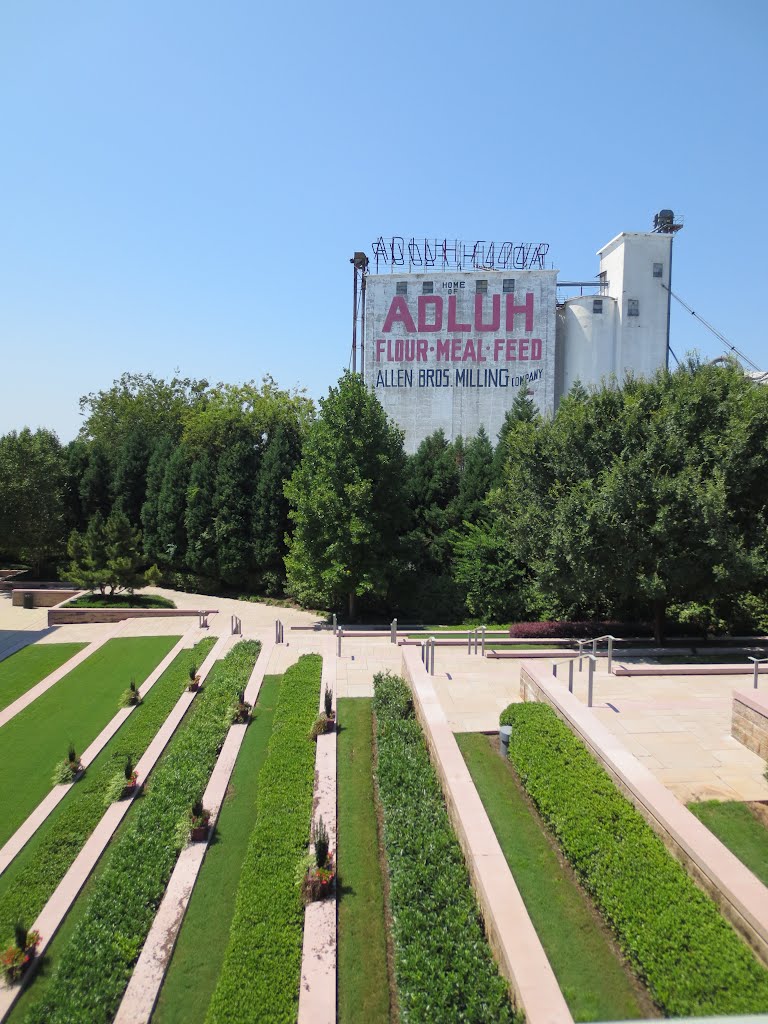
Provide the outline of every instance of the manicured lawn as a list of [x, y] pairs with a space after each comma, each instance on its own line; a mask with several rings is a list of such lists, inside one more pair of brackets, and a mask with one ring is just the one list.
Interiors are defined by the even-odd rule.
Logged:
[[71, 788], [68, 794], [0, 877], [0, 941], [12, 934], [15, 923], [20, 919], [28, 923], [35, 920], [105, 812], [105, 794], [114, 775], [121, 773], [128, 754], [136, 764], [188, 685], [188, 669], [193, 662], [199, 665], [215, 643], [214, 638], [205, 638], [192, 650], [182, 650], [148, 693], [141, 706], [134, 711], [96, 759], [80, 782]]
[[0, 845], [4, 844], [51, 789], [51, 777], [56, 764], [66, 757], [69, 742], [74, 743], [78, 755], [90, 744], [118, 710], [119, 699], [133, 676], [138, 686], [179, 640], [174, 636], [112, 639], [27, 708], [0, 729], [0, 801], [3, 811], [0, 821]]
[[649, 1005], [641, 1007], [637, 997], [637, 985], [589, 903], [570, 871], [564, 870], [544, 831], [544, 827], [536, 813], [525, 800], [508, 762], [501, 758], [487, 735], [459, 734], [456, 738], [513, 875], [575, 1021], [634, 1019], [646, 1016]]
[[64, 644], [33, 644], [26, 647], [0, 662], [0, 710], [7, 707], [48, 675], [53, 672], [86, 646], [84, 643], [68, 643]]
[[251, 832], [255, 823], [258, 774], [266, 756], [282, 676], [266, 676], [262, 684], [252, 723], [246, 733], [219, 818], [217, 829], [199, 874], [152, 1020], [154, 1024], [202, 1024], [220, 971], [229, 937], [238, 883]]
[[699, 818], [707, 828], [717, 836], [764, 884], [768, 885], [768, 830], [750, 811], [744, 804], [736, 801], [729, 802], [705, 801], [688, 804], [689, 810]]
[[379, 855], [373, 775], [373, 744], [372, 701], [368, 699], [340, 699], [337, 710], [340, 729], [338, 737], [338, 859], [340, 894], [338, 917], [339, 938], [338, 953], [338, 1021], [342, 1024], [388, 1024], [390, 1017], [390, 993], [387, 968], [386, 932], [383, 883]]

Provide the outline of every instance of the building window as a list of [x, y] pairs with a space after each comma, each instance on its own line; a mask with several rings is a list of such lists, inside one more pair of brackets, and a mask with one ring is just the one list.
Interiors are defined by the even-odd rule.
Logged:
[[639, 317], [639, 300], [635, 299], [628, 299], [628, 303], [627, 314], [630, 317]]
[[661, 278], [663, 275], [663, 263], [653, 263], [653, 278]]
[[407, 295], [408, 287], [407, 288], [407, 282], [397, 282], [396, 287], [396, 295]]
[[476, 293], [487, 294], [488, 284], [488, 280], [476, 280]]
[[422, 294], [426, 295], [433, 294], [434, 283], [431, 281], [424, 281], [422, 284]]
[[515, 285], [515, 279], [503, 279], [503, 293], [513, 293]]
[[603, 299], [593, 299], [593, 306], [592, 310], [593, 314], [603, 314]]

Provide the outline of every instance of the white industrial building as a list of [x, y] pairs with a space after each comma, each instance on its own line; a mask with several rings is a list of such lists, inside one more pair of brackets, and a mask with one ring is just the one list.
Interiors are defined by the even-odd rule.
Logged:
[[673, 232], [679, 227], [670, 210], [657, 214], [655, 232], [622, 232], [599, 250], [599, 274], [591, 281], [559, 282], [558, 271], [545, 269], [542, 244], [531, 252], [523, 246], [505, 248], [477, 242], [452, 257], [456, 266], [446, 266], [445, 247], [390, 240], [376, 255], [378, 273], [364, 273], [369, 264], [363, 254], [356, 254], [355, 287], [361, 270], [361, 358], [364, 380], [405, 434], [406, 449], [413, 452], [424, 438], [441, 427], [449, 439], [473, 436], [482, 425], [493, 441], [520, 388], [526, 390], [543, 414], [553, 414], [561, 397], [579, 380], [586, 387], [633, 373], [644, 377], [667, 365]]

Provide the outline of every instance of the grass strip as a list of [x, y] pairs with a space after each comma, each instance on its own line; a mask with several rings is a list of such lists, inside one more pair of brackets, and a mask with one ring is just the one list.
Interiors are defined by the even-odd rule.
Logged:
[[186, 843], [190, 808], [203, 793], [230, 723], [230, 709], [240, 689], [244, 688], [258, 654], [259, 643], [242, 640], [209, 674], [206, 685], [156, 768], [143, 798], [139, 800], [127, 827], [111, 846], [107, 863], [90, 892], [84, 913], [62, 953], [44, 997], [26, 1015], [27, 1024], [102, 1024], [115, 1014], [182, 846]]
[[409, 1024], [463, 1022], [511, 1022], [517, 1018], [510, 1005], [507, 984], [500, 976], [487, 943], [463, 856], [448, 816], [440, 784], [430, 759], [419, 723], [415, 720], [411, 692], [402, 678], [382, 673], [375, 675], [373, 708], [377, 719], [377, 780], [384, 816], [384, 843], [390, 878], [390, 903], [393, 919], [396, 979], [402, 1016]]
[[696, 885], [581, 742], [546, 704], [531, 703], [510, 706], [501, 715], [502, 724], [511, 724], [510, 758], [521, 780], [584, 885], [618, 937], [622, 950], [645, 982], [655, 1002], [668, 1016], [701, 1016], [765, 1012], [768, 1007], [768, 973], [719, 912], [715, 904]]
[[263, 1024], [295, 1024], [298, 1006], [303, 930], [304, 908], [296, 877], [297, 868], [307, 850], [312, 806], [316, 745], [307, 738], [318, 709], [322, 661], [318, 655], [304, 655], [284, 675], [266, 760], [259, 777], [255, 827], [251, 836], [240, 879], [231, 931], [223, 966], [206, 1017], [208, 1024], [234, 1024], [256, 1020]]
[[544, 825], [523, 795], [508, 761], [503, 760], [487, 735], [472, 733], [455, 736], [525, 904], [575, 1021], [601, 1021], [642, 1018], [648, 1015], [638, 1001], [635, 981], [570, 871], [564, 868], [544, 830]]
[[89, 768], [0, 878], [0, 938], [12, 935], [15, 923], [20, 920], [30, 923], [34, 921], [97, 825], [105, 811], [104, 795], [113, 777], [123, 771], [126, 757], [130, 755], [135, 765], [149, 745], [189, 682], [188, 671], [191, 664], [199, 665], [216, 642], [214, 638], [204, 638], [191, 650], [181, 652]]
[[90, 744], [118, 710], [120, 697], [133, 677], [139, 686], [179, 639], [174, 635], [135, 638], [117, 638], [109, 641], [0, 729], [0, 801], [3, 811], [0, 821], [0, 845], [4, 844], [52, 788], [51, 778], [56, 764], [66, 756], [69, 743], [73, 743], [79, 755]]
[[60, 644], [30, 644], [0, 662], [0, 710], [4, 709], [88, 645], [84, 643], [62, 643]]
[[707, 828], [766, 885], [768, 885], [768, 831], [743, 803], [735, 801], [722, 802], [716, 801], [704, 801], [688, 804], [689, 810], [698, 817]]
[[152, 1019], [153, 1024], [202, 1024], [221, 969], [228, 941], [241, 869], [255, 821], [259, 773], [266, 756], [282, 676], [265, 676], [253, 714], [254, 718], [246, 733], [212, 840], [194, 889]]
[[[387, 963], [387, 943], [383, 882], [380, 864], [373, 773], [373, 728], [371, 700], [355, 698], [338, 700], [337, 714], [341, 727], [338, 736], [338, 863], [340, 892], [338, 919], [338, 1019], [341, 1024], [388, 1024], [390, 1017], [390, 996]], [[360, 950], [365, 950], [365, 959], [361, 962]]]

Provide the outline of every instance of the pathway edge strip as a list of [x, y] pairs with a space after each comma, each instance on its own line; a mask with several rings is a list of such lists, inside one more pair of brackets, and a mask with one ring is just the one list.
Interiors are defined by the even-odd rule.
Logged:
[[442, 788], [450, 818], [463, 851], [485, 925], [488, 939], [502, 973], [510, 983], [518, 1006], [524, 1011], [528, 1024], [573, 1024], [573, 1019], [545, 952], [534, 927], [442, 708], [430, 677], [421, 661], [418, 647], [402, 647], [403, 672], [412, 689], [415, 709], [423, 730]]

